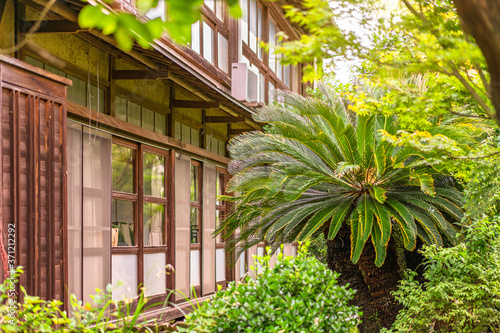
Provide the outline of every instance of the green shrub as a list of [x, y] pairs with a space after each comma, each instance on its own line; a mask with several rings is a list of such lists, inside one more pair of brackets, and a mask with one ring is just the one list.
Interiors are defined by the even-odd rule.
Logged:
[[35, 296], [28, 296], [23, 286], [20, 291], [24, 294], [23, 302], [18, 302], [13, 298], [14, 294], [11, 287], [16, 283], [19, 275], [23, 273], [22, 268], [18, 268], [15, 273], [0, 286], [0, 332], [54, 332], [59, 333], [70, 332], [160, 332], [163, 328], [154, 322], [142, 320], [141, 315], [147, 302], [142, 293], [139, 297], [133, 310], [129, 303], [119, 304], [111, 299], [111, 285], [108, 286], [106, 291], [97, 290], [98, 294], [92, 296], [93, 304], [88, 303], [84, 304], [76, 299], [75, 295], [70, 296], [70, 306], [74, 315], [70, 316], [63, 310], [63, 303], [58, 300], [45, 301]]
[[386, 332], [500, 332], [500, 220], [497, 216], [493, 221], [483, 220], [475, 223], [466, 233], [466, 242], [450, 248], [437, 248], [433, 246], [424, 247], [422, 253], [425, 258], [425, 268], [424, 277], [427, 282], [421, 283], [415, 279], [417, 273], [411, 272], [394, 294], [404, 308], [398, 315], [392, 329]]
[[269, 255], [257, 259], [261, 272], [257, 279], [247, 278], [246, 283], [235, 284], [231, 283], [226, 290], [217, 292], [210, 302], [199, 304], [196, 310], [186, 316], [186, 323], [178, 326], [179, 332], [329, 332], [351, 332], [359, 322], [360, 313], [356, 307], [348, 305], [348, 301], [353, 298], [355, 292], [337, 284], [338, 273], [334, 273], [316, 259], [306, 255], [302, 249], [297, 257], [285, 257], [280, 253], [274, 268], [269, 267]]

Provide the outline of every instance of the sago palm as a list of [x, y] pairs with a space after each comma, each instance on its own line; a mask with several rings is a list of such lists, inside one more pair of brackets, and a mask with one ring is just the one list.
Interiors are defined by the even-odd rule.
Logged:
[[[234, 175], [227, 188], [234, 193], [234, 210], [219, 229], [225, 228], [227, 234], [238, 234], [233, 245], [244, 249], [263, 241], [272, 246], [297, 240], [313, 239], [322, 233], [330, 240], [338, 238], [342, 232], [347, 235], [345, 247], [328, 249], [332, 251], [349, 250], [350, 259], [354, 265], [364, 256], [378, 267], [384, 264], [391, 235], [397, 234], [406, 250], [413, 251], [419, 237], [423, 243], [442, 245], [443, 241], [453, 243], [463, 213], [460, 208], [461, 193], [453, 187], [452, 179], [421, 163], [422, 157], [408, 148], [394, 146], [381, 139], [380, 129], [394, 135], [398, 129], [396, 118], [371, 115], [357, 115], [348, 111], [344, 101], [327, 88], [321, 87], [324, 99], [306, 98], [293, 94], [282, 94], [283, 101], [259, 110], [254, 115], [254, 120], [267, 124], [265, 132], [256, 131], [243, 134], [233, 139], [229, 147], [231, 155], [230, 172]], [[368, 289], [373, 292], [374, 288], [368, 284]]]

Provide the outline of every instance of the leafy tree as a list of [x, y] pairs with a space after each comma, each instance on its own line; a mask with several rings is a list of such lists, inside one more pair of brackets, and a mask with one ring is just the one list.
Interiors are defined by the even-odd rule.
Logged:
[[411, 272], [401, 285], [398, 291], [394, 293], [397, 299], [405, 308], [399, 313], [391, 332], [457, 332], [500, 332], [500, 281], [498, 277], [500, 273], [500, 231], [499, 216], [489, 219], [484, 219], [475, 223], [465, 232], [467, 242], [448, 248], [427, 247], [423, 250], [426, 281], [422, 283], [415, 279], [415, 273]]
[[[461, 193], [453, 187], [453, 181], [431, 167], [420, 164], [422, 157], [413, 149], [395, 146], [381, 138], [380, 129], [394, 135], [398, 129], [397, 119], [392, 116], [360, 115], [349, 111], [345, 102], [332, 91], [323, 87], [323, 100], [284, 93], [280, 97], [283, 101], [256, 111], [254, 120], [268, 124], [266, 132], [253, 131], [232, 139], [229, 149], [231, 154], [230, 172], [234, 175], [228, 186], [228, 190], [238, 195], [225, 198], [235, 202], [235, 209], [217, 231], [232, 234], [242, 229], [231, 245], [241, 244], [243, 249], [264, 241], [274, 246], [296, 240], [314, 239], [323, 233], [328, 240], [329, 267], [341, 273], [342, 282], [349, 282], [357, 291], [355, 303], [362, 306], [364, 314], [364, 331], [375, 332], [378, 325], [387, 326], [391, 324], [397, 308], [389, 292], [395, 290], [399, 277], [397, 272], [404, 268], [403, 247], [410, 252], [415, 249], [419, 237], [423, 243], [441, 245], [445, 242], [454, 243], [458, 225], [464, 215], [459, 207], [462, 197]], [[365, 246], [369, 239], [372, 245]]]
[[[113, 34], [118, 44], [123, 50], [128, 51], [132, 49], [134, 42], [137, 42], [142, 48], [149, 48], [150, 44], [167, 32], [170, 38], [179, 43], [184, 44], [188, 43], [191, 38], [191, 28], [192, 24], [201, 19], [201, 14], [200, 9], [204, 2], [203, 0], [165, 0], [167, 15], [165, 21], [160, 18], [152, 20], [144, 20], [132, 14], [115, 11], [104, 2], [91, 2], [83, 8], [79, 15], [79, 25], [83, 28], [95, 28], [99, 29], [106, 35]], [[158, 0], [137, 0], [135, 4], [141, 14], [144, 15], [150, 10], [158, 6]], [[241, 16], [241, 9], [238, 0], [220, 0], [226, 2], [231, 15], [237, 17]]]

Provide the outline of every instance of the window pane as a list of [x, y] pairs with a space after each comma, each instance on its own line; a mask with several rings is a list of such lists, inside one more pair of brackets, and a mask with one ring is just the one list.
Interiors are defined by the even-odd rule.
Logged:
[[182, 135], [181, 137], [183, 142], [190, 143], [191, 141], [190, 127], [187, 125], [183, 124], [181, 125], [182, 131]]
[[165, 20], [165, 12], [166, 14], [165, 5], [165, 0], [158, 0], [158, 4], [156, 8], [153, 8], [149, 10], [146, 14], [146, 16], [150, 19], [160, 18], [163, 20]]
[[144, 276], [145, 296], [150, 296], [155, 295], [162, 294], [166, 292], [166, 274], [165, 270], [166, 262], [164, 253], [153, 253], [149, 254], [144, 254]]
[[134, 193], [134, 177], [135, 155], [135, 151], [129, 148], [113, 144], [112, 149], [112, 172], [113, 191], [117, 191], [130, 193]]
[[224, 21], [224, 0], [215, 0], [216, 4], [216, 14], [217, 18], [218, 18], [222, 21]]
[[245, 275], [247, 271], [246, 266], [246, 260], [245, 251], [243, 254], [242, 252], [239, 259], [240, 267], [240, 278], [241, 278]]
[[145, 129], [152, 131], [154, 131], [154, 121], [155, 115], [154, 111], [151, 110], [143, 107], [142, 110], [142, 127]]
[[191, 168], [191, 201], [194, 202], [198, 202], [199, 200], [199, 191], [198, 186], [199, 178], [198, 180], [199, 174], [199, 167], [197, 166], [192, 165]]
[[166, 116], [163, 115], [158, 113], [155, 113], [155, 132], [160, 133], [158, 134], [166, 135]]
[[112, 255], [112, 282], [113, 284], [112, 299], [118, 301], [124, 298], [134, 298], [137, 294], [138, 290], [137, 271], [137, 255]]
[[290, 88], [290, 65], [288, 65], [283, 67], [283, 76], [284, 74], [283, 80], [284, 84], [289, 88]]
[[87, 83], [73, 76], [69, 75], [68, 74], [68, 78], [72, 80], [73, 84], [72, 86], [68, 86], [67, 89], [67, 96], [69, 101], [85, 106], [87, 106], [87, 98], [86, 94], [87, 88]]
[[[220, 196], [222, 194], [221, 187], [221, 174], [219, 173], [217, 173], [216, 182], [216, 196]], [[217, 197], [216, 200], [216, 205], [220, 205], [221, 203]]]
[[242, 0], [241, 2], [242, 14], [241, 29], [242, 41], [248, 44], [248, 0]]
[[261, 103], [265, 103], [265, 78], [263, 74], [259, 74], [259, 100]]
[[250, 0], [250, 7], [249, 20], [250, 28], [249, 41], [248, 43], [251, 49], [255, 52], [257, 51], [257, 7], [256, 0]]
[[99, 88], [99, 94], [97, 94], [97, 86], [91, 85], [90, 86], [90, 93], [91, 109], [94, 110], [104, 113], [105, 107], [104, 89]]
[[149, 203], [144, 203], [143, 220], [143, 240], [145, 246], [156, 246], [165, 245], [164, 238], [165, 227], [164, 218], [164, 205], [155, 204]]
[[116, 118], [121, 120], [126, 121], [127, 105], [127, 101], [124, 99], [117, 96], [115, 98], [115, 116]]
[[214, 42], [213, 38], [213, 31], [211, 27], [205, 22], [203, 22], [203, 55], [204, 57], [208, 62], [213, 63], [213, 52], [214, 54], [213, 46]]
[[179, 140], [181, 140], [182, 136], [182, 126], [180, 122], [175, 121], [175, 138]]
[[191, 46], [192, 50], [199, 54], [200, 54], [200, 22], [198, 21], [192, 25], [191, 32]]
[[269, 82], [268, 89], [268, 95], [269, 105], [274, 99], [275, 89], [275, 85], [273, 83]]
[[113, 200], [112, 205], [112, 246], [132, 246], [136, 245], [134, 237], [134, 218], [135, 216], [134, 203], [132, 202], [120, 200]]
[[[25, 56], [25, 62], [32, 65], [36, 67], [42, 68], [43, 70], [44, 66], [44, 63], [31, 57], [27, 56]], [[69, 90], [69, 87], [68, 88]]]
[[275, 22], [270, 21], [269, 24], [269, 47], [270, 45], [269, 52], [269, 68], [273, 71], [275, 71], [275, 66], [276, 62], [274, 50], [274, 46], [276, 41], [276, 27], [274, 23]]
[[225, 268], [225, 250], [223, 249], [216, 249], [216, 282], [226, 281]]
[[206, 6], [210, 9], [215, 12], [215, 0], [206, 0], [204, 1]]
[[137, 126], [141, 126], [141, 106], [135, 103], [133, 103], [129, 101], [128, 104], [128, 117], [127, 121], [132, 124]]
[[[258, 43], [263, 40], [263, 36], [262, 35], [263, 31], [262, 20], [263, 22], [262, 14], [262, 10], [259, 6], [258, 8], [258, 12], [257, 33], [258, 40], [257, 43]], [[262, 49], [258, 44], [257, 46], [258, 50], [257, 52], [259, 59], [263, 60], [263, 53]]]
[[[216, 227], [220, 227], [219, 226], [221, 222], [221, 214], [219, 210], [216, 210]], [[219, 243], [223, 243], [222, 233], [216, 236], [216, 242]]]
[[218, 36], [218, 66], [219, 68], [227, 73], [228, 71], [228, 40], [219, 33]]
[[225, 142], [223, 140], [219, 140], [218, 153], [219, 155], [224, 156], [225, 156]]
[[[190, 285], [193, 286], [199, 286], [201, 282], [200, 275], [200, 250], [191, 250], [190, 253]], [[198, 297], [202, 295], [197, 295]]]
[[143, 183], [144, 195], [159, 197], [165, 197], [165, 186], [164, 177], [165, 172], [164, 168], [165, 164], [165, 157], [150, 153], [145, 152], [143, 160]]
[[190, 143], [195, 146], [199, 147], [200, 145], [200, 131], [192, 128], [190, 129], [191, 133], [191, 138]]
[[191, 207], [190, 216], [191, 233], [190, 240], [191, 238], [191, 243], [199, 243], [199, 231], [200, 233], [199, 226], [199, 209], [195, 207]]
[[64, 73], [64, 72], [53, 67], [49, 65], [45, 65], [45, 69], [50, 72], [54, 74], [59, 75], [63, 77], [66, 77], [66, 73]]

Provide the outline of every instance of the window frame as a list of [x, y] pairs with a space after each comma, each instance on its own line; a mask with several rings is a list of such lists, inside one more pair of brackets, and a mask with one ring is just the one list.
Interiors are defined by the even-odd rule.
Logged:
[[[135, 241], [133, 246], [111, 246], [111, 261], [114, 255], [137, 255], [137, 288], [144, 285], [144, 258], [145, 254], [161, 253], [165, 254], [165, 264], [168, 265], [170, 260], [169, 256], [171, 250], [169, 242], [169, 235], [171, 220], [168, 212], [169, 204], [169, 194], [170, 188], [169, 184], [170, 160], [170, 156], [169, 151], [157, 148], [141, 143], [137, 143], [113, 136], [111, 144], [125, 147], [134, 150], [135, 156], [133, 175], [133, 183], [134, 193], [130, 193], [115, 191], [112, 187], [112, 202], [115, 200], [122, 200], [134, 203], [134, 237]], [[145, 153], [150, 153], [164, 157], [164, 178], [163, 183], [164, 189], [164, 197], [155, 197], [144, 194], [144, 167], [143, 162]], [[163, 221], [163, 245], [149, 246], [144, 244], [144, 203], [160, 204], [164, 206]], [[169, 295], [169, 290], [173, 288], [172, 284], [167, 274], [165, 273], [165, 293], [152, 295], [147, 297], [163, 298]]]
[[[200, 254], [199, 270], [200, 274], [200, 285], [194, 286], [190, 286], [191, 291], [194, 287], [194, 291], [197, 296], [201, 296], [201, 289], [203, 282], [203, 273], [202, 269], [203, 257], [202, 243], [203, 239], [203, 232], [202, 234], [203, 226], [203, 211], [202, 196], [203, 192], [202, 189], [203, 183], [202, 179], [203, 175], [201, 162], [193, 160], [191, 160], [191, 168], [196, 167], [198, 168], [197, 180], [198, 184], [198, 201], [191, 201], [190, 197], [190, 215], [192, 208], [197, 208], [199, 213], [198, 214], [198, 238], [196, 243], [191, 242], [192, 237], [191, 222], [190, 218], [190, 252], [193, 250], [198, 250]], [[191, 170], [190, 172], [190, 181], [191, 179]]]

